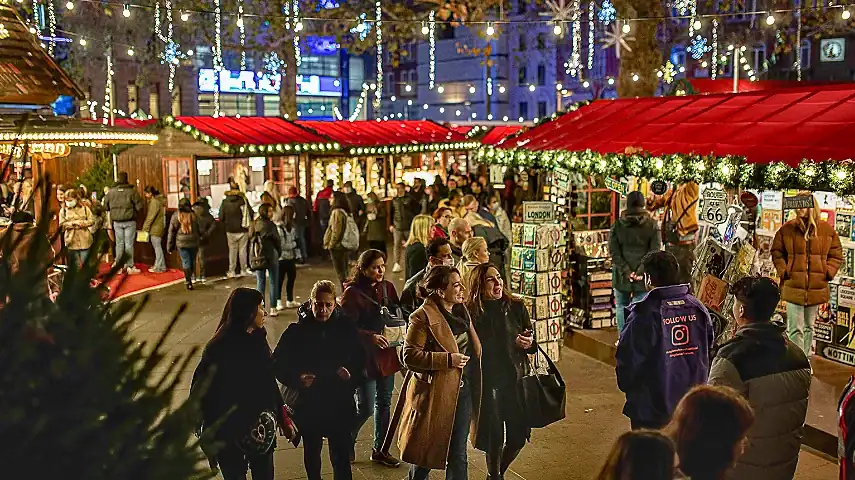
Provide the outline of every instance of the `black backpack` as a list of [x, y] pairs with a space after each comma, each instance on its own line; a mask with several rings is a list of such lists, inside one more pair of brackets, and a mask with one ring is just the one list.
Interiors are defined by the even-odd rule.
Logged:
[[255, 232], [250, 236], [249, 247], [249, 266], [250, 270], [255, 271], [267, 269], [269, 267], [268, 263], [268, 259], [265, 254], [263, 237], [259, 232]]

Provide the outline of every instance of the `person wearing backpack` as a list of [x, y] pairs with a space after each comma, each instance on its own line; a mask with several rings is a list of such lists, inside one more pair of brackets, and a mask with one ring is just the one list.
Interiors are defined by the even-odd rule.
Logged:
[[333, 208], [330, 215], [329, 226], [324, 235], [323, 247], [329, 251], [339, 283], [343, 286], [347, 276], [349, 252], [358, 248], [358, 230], [350, 211], [350, 206], [345, 194], [341, 192], [335, 192], [333, 196]]
[[244, 275], [249, 271], [247, 256], [248, 231], [251, 224], [253, 212], [245, 195], [240, 189], [236, 181], [230, 177], [229, 181], [230, 189], [224, 193], [224, 197], [219, 210], [219, 220], [223, 225], [226, 232], [229, 254], [229, 269], [227, 273], [227, 278], [234, 278], [236, 269], [238, 277]]
[[178, 211], [171, 218], [168, 232], [167, 251], [171, 253], [178, 249], [182, 264], [187, 290], [193, 290], [192, 275], [195, 269], [195, 262], [200, 239], [200, 230], [198, 219], [193, 210], [189, 199], [183, 198], [178, 201]]
[[395, 329], [396, 318], [403, 328], [404, 319], [397, 293], [393, 284], [385, 279], [386, 255], [379, 250], [369, 249], [361, 254], [353, 270], [351, 280], [346, 284], [341, 302], [342, 310], [356, 325], [366, 352], [366, 381], [357, 387], [357, 416], [352, 431], [352, 437], [354, 444], [363, 425], [373, 414], [374, 418], [374, 434], [371, 461], [389, 467], [397, 467], [401, 462], [382, 447], [390, 422], [391, 399], [394, 388], [394, 376], [401, 368], [396, 348]]
[[271, 219], [272, 207], [268, 204], [261, 204], [258, 209], [259, 217], [253, 222], [250, 237], [250, 269], [256, 273], [257, 289], [263, 296], [269, 276], [269, 297], [266, 303], [270, 316], [276, 316], [278, 312], [277, 306], [279, 300], [277, 297], [279, 268], [279, 259], [281, 252], [281, 240], [276, 226]]

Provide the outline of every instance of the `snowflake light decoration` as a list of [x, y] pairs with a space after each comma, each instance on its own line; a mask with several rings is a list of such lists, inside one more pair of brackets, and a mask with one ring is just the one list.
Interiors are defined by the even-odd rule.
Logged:
[[283, 61], [276, 52], [270, 52], [265, 54], [263, 59], [265, 71], [271, 74], [280, 74], [285, 66]]
[[184, 53], [180, 49], [180, 45], [173, 41], [172, 41], [165, 44], [163, 52], [160, 55], [161, 64], [172, 65], [177, 65], [180, 59], [184, 58]]
[[549, 14], [552, 18], [552, 22], [556, 24], [560, 24], [564, 22], [574, 21], [580, 12], [580, 9], [576, 3], [567, 4], [565, 0], [546, 0], [545, 4], [549, 9]]
[[603, 0], [600, 9], [598, 13], [598, 19], [602, 24], [607, 25], [615, 21], [616, 17], [616, 10], [611, 0]]
[[693, 59], [698, 60], [702, 58], [706, 53], [712, 49], [712, 48], [708, 43], [707, 39], [701, 35], [697, 35], [691, 42], [691, 45], [686, 49], [690, 52]]
[[666, 64], [661, 67], [657, 75], [667, 84], [671, 84], [674, 80], [678, 73], [676, 69], [674, 64], [669, 60]]
[[606, 48], [615, 47], [616, 58], [621, 58], [621, 49], [632, 52], [629, 42], [635, 41], [635, 37], [624, 33], [621, 27], [617, 23], [613, 23], [609, 29], [606, 29], [602, 43], [603, 47]]
[[370, 33], [372, 26], [372, 22], [368, 22], [366, 13], [361, 13], [358, 20], [359, 22], [357, 25], [350, 29], [350, 33], [358, 35], [359, 41], [364, 41]]
[[677, 0], [671, 5], [682, 15], [686, 15], [692, 8], [696, 3], [694, 0]]

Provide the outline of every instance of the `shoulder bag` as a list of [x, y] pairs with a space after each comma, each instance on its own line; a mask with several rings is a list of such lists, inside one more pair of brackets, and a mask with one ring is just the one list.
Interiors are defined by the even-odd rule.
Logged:
[[379, 312], [384, 325], [382, 335], [387, 338], [390, 344], [390, 348], [403, 345], [403, 341], [405, 336], [407, 322], [399, 305], [394, 305], [392, 309], [388, 308], [388, 302], [387, 286], [384, 280], [382, 288], [382, 304], [378, 302], [360, 289], [356, 287], [356, 291], [367, 300], [379, 308]]
[[[554, 363], [539, 345], [538, 351], [535, 355], [535, 367], [530, 375], [523, 376], [517, 383], [520, 401], [527, 426], [531, 428], [542, 428], [565, 418], [565, 406], [566, 402], [565, 389], [565, 384], [561, 375]], [[542, 354], [548, 365], [548, 370], [543, 374], [539, 367], [539, 359]]]
[[246, 435], [238, 441], [238, 447], [244, 452], [251, 455], [264, 455], [270, 452], [274, 447], [277, 434], [277, 425], [275, 417], [273, 413], [268, 411], [262, 411]]

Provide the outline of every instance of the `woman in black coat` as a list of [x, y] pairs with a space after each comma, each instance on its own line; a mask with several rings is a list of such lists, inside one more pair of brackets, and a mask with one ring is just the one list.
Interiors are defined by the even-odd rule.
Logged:
[[322, 279], [313, 286], [309, 301], [298, 308], [298, 322], [290, 325], [281, 337], [274, 353], [276, 376], [283, 385], [299, 395], [293, 407], [295, 421], [303, 438], [304, 446], [304, 465], [309, 480], [321, 480], [321, 454], [324, 436], [329, 440], [330, 455], [335, 480], [348, 480], [352, 478], [350, 459], [351, 445], [351, 430], [356, 414], [354, 392], [363, 375], [364, 355], [355, 326], [345, 318], [336, 304], [336, 293], [334, 283]]
[[471, 285], [466, 304], [482, 346], [483, 388], [481, 415], [475, 447], [486, 452], [488, 479], [500, 480], [521, 451], [530, 435], [530, 428], [525, 424], [517, 388], [517, 381], [530, 370], [527, 354], [537, 352], [528, 311], [523, 303], [510, 297], [505, 289], [500, 271], [493, 264], [485, 263], [474, 268], [470, 274]]
[[[212, 466], [219, 466], [225, 480], [246, 480], [247, 466], [251, 470], [253, 480], [272, 480], [274, 476], [273, 453], [275, 447], [276, 425], [285, 425], [282, 399], [274, 375], [271, 353], [266, 337], [261, 293], [253, 289], [237, 288], [230, 294], [217, 330], [203, 352], [202, 358], [193, 376], [191, 390], [207, 387], [201, 399], [202, 429], [213, 428], [213, 439], [222, 444], [222, 448], [210, 460]], [[247, 445], [251, 432], [257, 433], [266, 429], [266, 434], [261, 436], [270, 442], [266, 449], [259, 444]], [[276, 423], [263, 422], [266, 419], [274, 419]]]

